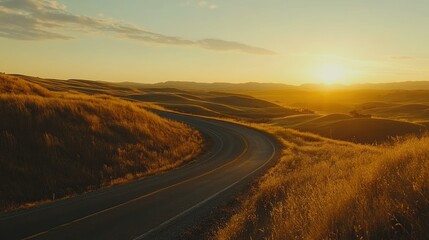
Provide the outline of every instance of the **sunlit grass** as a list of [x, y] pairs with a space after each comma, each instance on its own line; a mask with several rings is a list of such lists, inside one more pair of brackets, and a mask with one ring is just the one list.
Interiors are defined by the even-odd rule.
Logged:
[[427, 239], [429, 235], [429, 149], [429, 137], [416, 138], [412, 137], [392, 145], [368, 146], [325, 139], [318, 136], [280, 128], [272, 128], [268, 130], [276, 135], [283, 142], [284, 150], [280, 161], [268, 173], [263, 176], [235, 215], [222, 227], [217, 231], [215, 239]]
[[167, 120], [143, 109], [140, 105], [104, 95], [94, 96], [72, 93], [56, 93], [18, 78], [1, 75], [0, 80], [0, 111], [3, 115], [0, 119], [0, 209], [8, 209], [27, 203], [51, 198], [54, 192], [58, 198], [121, 182], [125, 182], [149, 174], [158, 173], [178, 166], [194, 158], [201, 150], [203, 143], [200, 134], [184, 124]]

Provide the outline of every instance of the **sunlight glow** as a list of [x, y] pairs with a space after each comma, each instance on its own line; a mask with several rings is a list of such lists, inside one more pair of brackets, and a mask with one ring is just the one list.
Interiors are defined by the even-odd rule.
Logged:
[[323, 65], [325, 66], [320, 67], [316, 73], [316, 77], [318, 78], [320, 82], [322, 82], [326, 84], [330, 84], [343, 83], [347, 74], [347, 70], [341, 65], [334, 63], [331, 63], [327, 64]]

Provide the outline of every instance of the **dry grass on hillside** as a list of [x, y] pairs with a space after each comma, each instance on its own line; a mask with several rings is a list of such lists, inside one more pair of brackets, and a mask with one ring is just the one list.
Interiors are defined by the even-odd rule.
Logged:
[[341, 113], [348, 113], [353, 110], [358, 110], [363, 113], [372, 115], [378, 117], [415, 122], [419, 122], [429, 118], [429, 90], [404, 90], [382, 89], [321, 89], [313, 88], [315, 89], [265, 90], [243, 90], [234, 92], [252, 96], [256, 98], [276, 103], [287, 108], [289, 107], [296, 108], [306, 108], [322, 114]]
[[230, 93], [208, 91], [203, 89], [186, 91], [173, 88], [157, 87], [149, 85], [134, 83], [113, 83], [83, 80], [57, 80], [38, 78], [29, 76], [15, 75], [22, 78], [30, 82], [35, 83], [54, 91], [74, 91], [87, 94], [106, 94], [128, 100], [150, 102], [171, 110], [191, 114], [195, 114], [213, 117], [223, 117], [239, 119], [255, 122], [264, 122], [273, 117], [282, 117], [297, 114], [307, 113], [310, 111], [303, 109], [294, 109], [282, 107], [276, 104], [245, 95]]
[[201, 151], [202, 139], [199, 133], [183, 124], [167, 120], [143, 109], [138, 105], [106, 96], [89, 96], [81, 94], [55, 93], [36, 85], [15, 77], [0, 75], [0, 82], [0, 149], [0, 209], [9, 209], [22, 204], [51, 198], [54, 192], [58, 198], [99, 187], [170, 169], [192, 159]]
[[382, 118], [354, 117], [344, 114], [332, 114], [326, 115], [306, 114], [304, 115], [297, 115], [274, 119], [270, 121], [270, 124], [287, 128], [291, 128], [302, 131], [314, 133], [322, 136], [334, 139], [348, 141], [357, 143], [374, 144], [387, 142], [397, 138], [409, 135], [421, 135], [428, 131], [427, 126], [421, 123], [415, 123]]
[[259, 182], [234, 216], [222, 228], [217, 231], [215, 239], [364, 239], [429, 239], [429, 137], [406, 139], [394, 144], [375, 147], [330, 140], [313, 135], [279, 128], [269, 130], [278, 136], [285, 147], [281, 160]]

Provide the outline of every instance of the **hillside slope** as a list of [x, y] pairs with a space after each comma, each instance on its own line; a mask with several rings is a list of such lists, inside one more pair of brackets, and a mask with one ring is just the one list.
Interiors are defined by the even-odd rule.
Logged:
[[301, 131], [315, 133], [322, 136], [334, 139], [350, 141], [360, 143], [380, 143], [398, 137], [409, 135], [421, 135], [429, 129], [423, 124], [419, 124], [410, 122], [387, 119], [379, 118], [354, 118], [345, 114], [333, 114], [325, 115], [307, 114], [305, 115], [298, 115], [275, 119], [270, 122], [273, 125], [296, 129]]
[[370, 114], [374, 116], [381, 117], [391, 118], [396, 119], [404, 119], [417, 122], [422, 121], [426, 121], [429, 117], [429, 103], [415, 103], [407, 104], [409, 103], [402, 104], [398, 103], [394, 104], [391, 104], [379, 102], [380, 103], [374, 103], [370, 104], [370, 103], [359, 105], [356, 109], [364, 114]]
[[170, 169], [194, 158], [201, 150], [203, 143], [199, 133], [183, 124], [167, 120], [143, 109], [136, 104], [106, 96], [91, 96], [80, 94], [56, 93], [22, 79], [0, 74], [0, 111], [2, 115], [0, 121], [0, 209], [11, 208], [26, 203], [52, 198], [54, 192], [58, 198], [150, 174]]
[[213, 239], [225, 240], [246, 239], [360, 239], [429, 239], [429, 148], [429, 137], [416, 138], [414, 137], [389, 145], [369, 146], [331, 140], [310, 134], [287, 129], [271, 127], [268, 131], [276, 135], [283, 142], [284, 150], [280, 161], [260, 179], [251, 192], [243, 198], [242, 202], [231, 218], [215, 232]]
[[41, 85], [53, 91], [66, 91], [71, 90], [88, 94], [107, 94], [129, 100], [151, 102], [171, 110], [192, 114], [196, 114], [206, 116], [225, 117], [250, 121], [265, 121], [270, 118], [279, 117], [312, 112], [304, 109], [296, 109], [284, 107], [267, 101], [258, 99], [247, 95], [212, 91], [205, 89], [194, 90], [190, 89], [184, 90], [173, 88], [175, 85], [167, 87], [160, 87], [165, 85], [138, 84], [134, 83], [123, 84], [82, 80], [60, 80], [46, 79], [27, 76], [15, 75], [27, 80]]
[[[424, 125], [407, 122], [385, 119], [355, 118], [343, 120], [337, 122], [329, 123], [319, 127], [311, 128], [310, 132], [312, 132], [323, 136], [341, 140], [345, 140], [360, 143], [379, 143], [384, 142], [387, 140], [402, 136], [413, 135], [422, 135], [427, 129]], [[301, 128], [301, 130], [306, 130], [306, 128]]]

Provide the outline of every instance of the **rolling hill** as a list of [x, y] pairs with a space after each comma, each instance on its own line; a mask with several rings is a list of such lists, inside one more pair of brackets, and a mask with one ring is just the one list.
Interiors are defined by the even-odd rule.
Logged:
[[[58, 198], [121, 182], [124, 182], [150, 174], [158, 173], [178, 166], [197, 157], [203, 146], [203, 140], [199, 133], [183, 124], [167, 120], [143, 109], [141, 105], [105, 95], [88, 95], [66, 92], [54, 92], [18, 77], [1, 74], [0, 79], [0, 111], [3, 115], [0, 119], [0, 209], [10, 209], [26, 203], [41, 201], [52, 198], [53, 194]], [[83, 87], [80, 83], [79, 88]]]
[[301, 131], [314, 133], [319, 135], [335, 139], [355, 142], [360, 143], [381, 143], [399, 136], [414, 135], [420, 135], [427, 131], [427, 125], [402, 121], [380, 118], [354, 118], [345, 114], [331, 114], [327, 115], [307, 114], [305, 115], [299, 115], [276, 119], [272, 120], [270, 123], [277, 126], [296, 129]]
[[148, 84], [126, 83], [113, 83], [84, 80], [58, 80], [37, 78], [28, 76], [16, 75], [34, 83], [39, 84], [52, 91], [75, 91], [88, 94], [105, 94], [114, 96], [129, 100], [141, 101], [154, 103], [165, 108], [176, 111], [193, 114], [198, 114], [206, 116], [234, 118], [250, 121], [265, 121], [270, 118], [279, 117], [312, 112], [307, 110], [283, 107], [273, 103], [242, 94], [227, 93], [201, 89], [202, 90], [187, 90], [172, 88], [177, 85], [169, 86]]
[[[143, 84], [128, 82], [121, 83], [121, 85], [128, 86], [145, 86], [149, 86], [163, 88], [174, 88], [192, 90], [202, 90], [200, 89], [209, 90], [228, 90], [255, 91], [253, 90], [262, 91], [285, 90], [318, 90], [327, 88], [326, 84], [309, 84], [293, 85], [282, 83], [261, 83], [257, 82], [235, 83], [223, 83], [219, 82], [211, 83], [191, 82], [181, 81], [168, 81], [154, 84]], [[347, 85], [341, 84], [330, 85], [329, 88], [333, 89], [344, 90], [350, 89], [357, 90], [425, 90], [429, 90], [429, 81], [406, 81], [402, 82], [374, 83], [352, 84]]]
[[329, 137], [335, 139], [351, 141], [361, 143], [381, 143], [385, 141], [399, 136], [414, 135], [420, 135], [428, 129], [423, 125], [400, 121], [385, 119], [355, 118], [352, 119], [342, 120], [328, 123], [315, 127], [306, 128], [306, 126], [300, 127], [300, 130], [313, 132], [319, 135]]
[[406, 104], [398, 103], [389, 103], [379, 102], [377, 103], [368, 103], [357, 106], [357, 109], [361, 112], [365, 114], [370, 114], [374, 116], [388, 118], [398, 119], [402, 119], [419, 122], [420, 121], [427, 121], [429, 118], [429, 104], [425, 103], [404, 103]]
[[[139, 102], [150, 102], [170, 110], [203, 116], [229, 118], [253, 122], [264, 122], [280, 126], [318, 134], [326, 137], [363, 143], [379, 143], [400, 136], [415, 134], [420, 134], [427, 129], [425, 122], [429, 119], [429, 114], [426, 108], [429, 104], [429, 95], [427, 90], [402, 90], [326, 89], [294, 88], [281, 88], [276, 85], [251, 83], [243, 84], [176, 82], [170, 82], [157, 84], [117, 83], [100, 82], [85, 80], [57, 80], [36, 78], [27, 76], [20, 76], [30, 81], [39, 84], [53, 91], [74, 91], [89, 94], [104, 94], [111, 95], [124, 99]], [[372, 119], [364, 119], [354, 118], [348, 115], [352, 110], [356, 110], [360, 113], [373, 115]], [[277, 89], [272, 91], [264, 90], [270, 86]], [[234, 91], [239, 86], [247, 86], [240, 90]], [[218, 89], [224, 89], [228, 92], [219, 92]], [[318, 110], [317, 114], [311, 110]], [[196, 90], [197, 86], [202, 89]]]
[[280, 161], [263, 176], [259, 179], [250, 192], [239, 200], [239, 206], [231, 210], [232, 216], [224, 223], [212, 228], [214, 233], [210, 238], [220, 240], [247, 239], [427, 239], [429, 235], [429, 192], [429, 148], [429, 136], [420, 138], [412, 137], [386, 145], [370, 146], [333, 140], [293, 130], [270, 126], [267, 130], [279, 137], [285, 148]]

